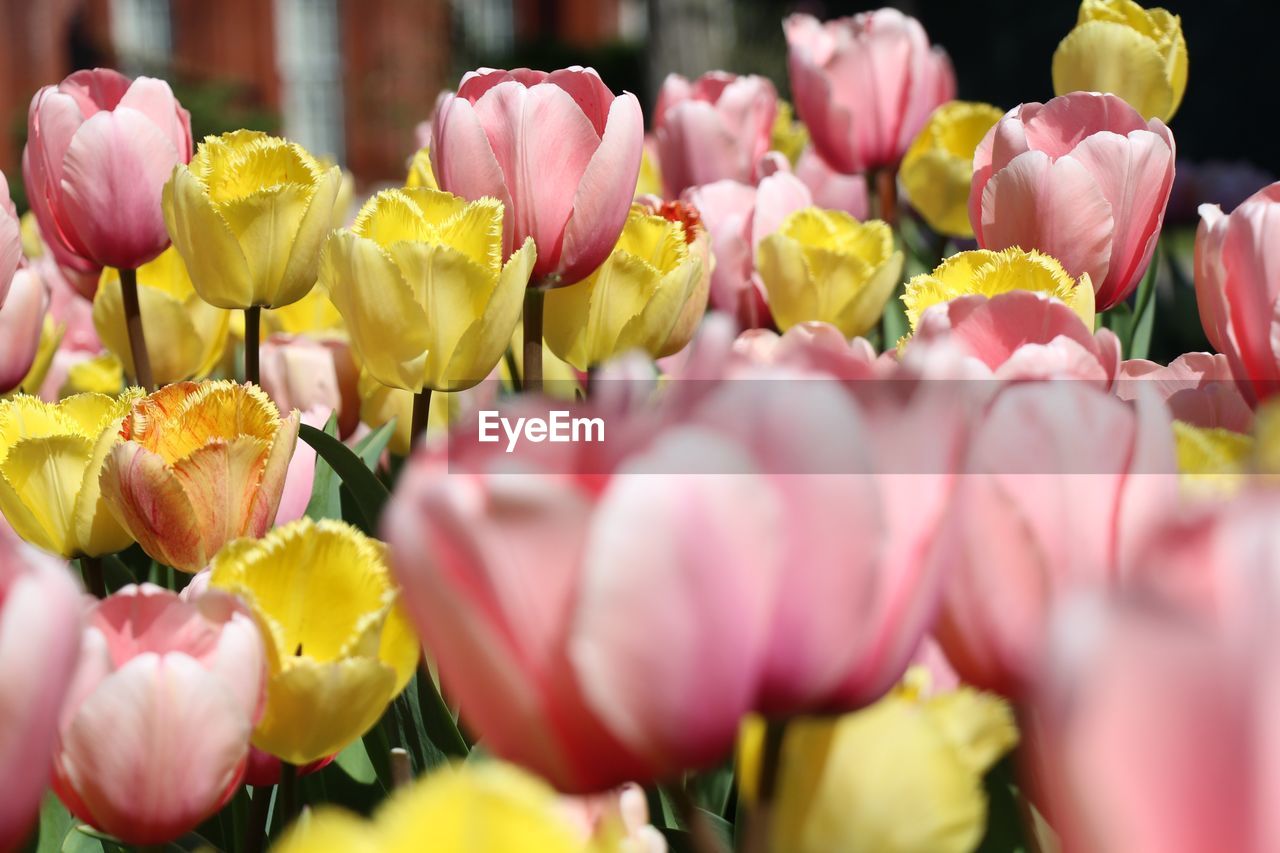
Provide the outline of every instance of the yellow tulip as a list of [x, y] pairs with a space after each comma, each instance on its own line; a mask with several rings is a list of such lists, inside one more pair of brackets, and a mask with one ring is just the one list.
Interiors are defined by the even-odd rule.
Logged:
[[110, 395], [119, 394], [124, 384], [124, 372], [120, 360], [110, 353], [103, 354], [75, 363], [68, 368], [67, 377], [61, 390], [62, 395], [66, 395], [91, 392]]
[[[197, 295], [182, 259], [175, 249], [171, 247], [137, 270], [138, 296], [142, 315], [146, 323], [148, 352], [155, 382], [160, 385], [207, 376], [218, 363], [227, 343], [230, 313], [206, 302]], [[103, 271], [93, 303], [93, 324], [106, 349], [119, 359], [128, 375], [135, 375], [127, 331], [119, 273], [111, 267]]]
[[119, 431], [124, 440], [112, 448], [101, 473], [101, 488], [113, 513], [149, 556], [163, 564], [191, 573], [201, 571], [226, 543], [243, 536], [262, 536], [274, 521], [298, 433], [299, 415], [297, 411], [282, 419], [273, 403], [258, 387], [225, 381], [175, 383], [134, 402]]
[[294, 764], [305, 764], [340, 751], [375, 725], [391, 701], [403, 690], [418, 664], [419, 643], [398, 600], [399, 595], [386, 562], [385, 546], [340, 521], [302, 519], [271, 530], [262, 540], [244, 539], [228, 544], [211, 565], [210, 585], [238, 595], [252, 612], [263, 634], [269, 668], [266, 709], [251, 739], [256, 747]]
[[1220, 428], [1202, 428], [1176, 420], [1173, 424], [1178, 469], [1185, 491], [1194, 494], [1225, 495], [1235, 492], [1244, 485], [1245, 477], [1255, 453], [1255, 439], [1251, 436]]
[[1083, 0], [1075, 28], [1061, 41], [1053, 57], [1052, 71], [1055, 94], [1062, 95], [1076, 91], [1098, 91], [1119, 95], [1145, 117], [1168, 121], [1178, 109], [1186, 89], [1188, 66], [1187, 50], [1179, 17], [1162, 8], [1145, 9], [1132, 0]]
[[640, 170], [638, 174], [635, 197], [649, 196], [660, 197], [664, 194], [660, 164], [657, 159], [653, 144], [646, 144], [643, 148]]
[[970, 221], [968, 206], [975, 150], [985, 135], [1004, 115], [997, 107], [983, 103], [952, 101], [937, 108], [905, 154], [899, 173], [901, 182], [911, 204], [935, 231], [951, 236], [969, 238], [974, 234]]
[[[543, 392], [547, 397], [572, 401], [581, 399], [582, 388], [577, 371], [553, 352], [548, 346], [544, 336], [542, 351], [543, 359]], [[503, 358], [498, 365], [498, 376], [508, 388], [514, 388], [516, 383], [523, 374], [523, 324], [517, 323], [509, 344], [512, 359]], [[510, 368], [513, 362], [517, 374], [512, 376]]]
[[1033, 251], [1028, 252], [1015, 247], [1001, 251], [977, 250], [958, 253], [944, 260], [933, 272], [915, 276], [907, 284], [903, 298], [911, 330], [915, 330], [921, 316], [927, 308], [963, 296], [977, 294], [989, 297], [1015, 290], [1025, 290], [1047, 294], [1065, 303], [1092, 329], [1094, 321], [1094, 290], [1087, 274], [1082, 275], [1079, 280], [1073, 279], [1055, 258]]
[[[374, 378], [366, 371], [361, 371], [358, 382], [358, 392], [360, 399], [360, 421], [375, 430], [395, 419], [396, 425], [387, 446], [391, 453], [406, 457], [411, 449], [414, 396], [412, 392], [386, 386]], [[448, 427], [455, 394], [437, 393], [432, 395], [428, 424], [428, 435], [434, 436]]]
[[368, 372], [385, 385], [415, 392], [424, 390], [453, 391], [471, 387], [485, 378], [501, 358], [522, 311], [524, 292], [537, 255], [531, 238], [503, 264], [503, 204], [487, 197], [470, 203], [448, 193], [422, 188], [381, 191], [365, 204], [352, 228], [334, 231], [321, 252], [320, 280], [347, 324], [354, 351]]
[[370, 821], [333, 806], [323, 806], [299, 820], [273, 849], [277, 853], [417, 853], [427, 847], [435, 853], [583, 853], [619, 849], [616, 844], [594, 844], [571, 819], [553, 790], [542, 781], [510, 765], [495, 761], [445, 766], [392, 795]]
[[785, 100], [779, 100], [777, 112], [772, 130], [771, 149], [781, 152], [794, 167], [810, 140], [807, 128], [801, 123], [795, 120], [793, 106]]
[[[977, 848], [987, 825], [987, 803], [982, 781], [987, 770], [1019, 740], [1011, 709], [1000, 698], [968, 688], [926, 697], [916, 688], [907, 685], [862, 711], [835, 718], [801, 718], [787, 724], [779, 766], [771, 826], [773, 849], [793, 853], [828, 853], [832, 851], [891, 853], [967, 853]], [[753, 717], [744, 726], [739, 758], [743, 796], [751, 802], [757, 788], [764, 723]]]
[[434, 175], [430, 160], [429, 147], [423, 147], [416, 152], [411, 161], [409, 171], [406, 180], [405, 188], [425, 188], [438, 190], [439, 186]]
[[20, 230], [23, 255], [29, 259], [34, 259], [42, 256], [46, 250], [40, 233], [39, 226], [32, 211], [28, 210], [20, 217]]
[[266, 328], [270, 333], [282, 333], [292, 335], [307, 335], [315, 337], [329, 337], [343, 332], [342, 317], [323, 288], [316, 287], [301, 299], [287, 306], [264, 312], [263, 321]]
[[121, 424], [132, 402], [142, 396], [140, 389], [131, 389], [115, 398], [99, 394], [77, 394], [52, 405], [26, 395], [0, 401], [0, 509], [20, 536], [40, 548], [67, 558], [83, 556], [95, 557], [123, 550], [134, 541], [109, 511], [99, 485], [99, 476], [108, 453], [119, 443]]
[[845, 212], [807, 208], [791, 213], [776, 232], [763, 239], [757, 251], [757, 270], [766, 289], [766, 299], [780, 331], [807, 321], [821, 321], [835, 326], [849, 339], [865, 333], [878, 323], [885, 305], [902, 277], [903, 254], [895, 248], [891, 228], [878, 219], [860, 223]]
[[205, 138], [188, 165], [178, 165], [162, 193], [165, 222], [174, 246], [185, 261], [195, 289], [205, 301], [222, 308], [281, 307], [304, 297], [316, 282], [318, 253], [333, 224], [334, 207], [343, 179], [337, 166], [325, 168], [299, 145], [255, 131], [242, 130]]
[[596, 271], [577, 284], [552, 290], [546, 293], [544, 338], [553, 353], [579, 370], [586, 370], [628, 350], [640, 350], [657, 359], [675, 353], [688, 344], [706, 308], [710, 276], [709, 242], [706, 231], [689, 208], [677, 202], [655, 210], [642, 204], [634, 204], [614, 251]]

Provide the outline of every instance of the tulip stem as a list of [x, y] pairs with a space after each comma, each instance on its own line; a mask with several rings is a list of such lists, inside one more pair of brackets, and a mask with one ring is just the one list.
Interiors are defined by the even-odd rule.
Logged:
[[874, 172], [872, 177], [876, 202], [875, 212], [877, 217], [892, 227], [896, 227], [898, 218], [897, 201], [896, 172], [893, 168], [884, 168]]
[[432, 389], [426, 388], [414, 395], [411, 426], [411, 451], [418, 449], [426, 438], [428, 427], [432, 397]]
[[246, 381], [254, 385], [260, 385], [259, 349], [261, 318], [261, 306], [252, 306], [244, 309], [245, 319], [245, 334], [244, 338], [245, 352], [245, 367]]
[[97, 557], [81, 556], [79, 560], [84, 581], [87, 589], [98, 599], [105, 599], [108, 595], [104, 577], [102, 561]]
[[273, 786], [253, 786], [250, 801], [250, 813], [245, 829], [243, 848], [243, 853], [261, 853], [264, 847], [271, 810], [271, 803], [274, 791]]
[[277, 797], [276, 810], [280, 816], [280, 826], [285, 827], [292, 823], [298, 813], [298, 799], [297, 795], [298, 769], [296, 765], [282, 760], [280, 766], [279, 788]]
[[134, 367], [134, 381], [150, 393], [155, 387], [142, 322], [136, 273], [135, 269], [120, 268], [119, 272], [126, 325], [131, 357]]
[[663, 787], [668, 796], [673, 802], [690, 840], [690, 848], [697, 853], [725, 853], [725, 847], [716, 835], [705, 814], [699, 809], [688, 791], [683, 784], [678, 783]]
[[536, 283], [531, 281], [525, 292], [523, 315], [523, 364], [524, 372], [521, 390], [532, 393], [541, 393], [543, 382], [543, 356], [542, 349], [544, 292]]
[[745, 848], [750, 853], [766, 853], [771, 849], [772, 813], [779, 775], [785, 731], [785, 722], [781, 720], [766, 719], [756, 802], [749, 819], [747, 840]]

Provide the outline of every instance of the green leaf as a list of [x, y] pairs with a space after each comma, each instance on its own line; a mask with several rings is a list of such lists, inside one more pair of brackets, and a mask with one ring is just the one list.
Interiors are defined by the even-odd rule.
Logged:
[[351, 779], [361, 784], [369, 785], [377, 781], [377, 773], [369, 756], [363, 740], [355, 740], [337, 755], [335, 762], [346, 774]]
[[369, 471], [375, 471], [382, 454], [394, 434], [396, 422], [394, 418], [366, 436], [354, 446], [354, 451], [364, 462]]
[[32, 848], [36, 853], [57, 853], [63, 848], [64, 840], [74, 829], [76, 821], [56, 796], [50, 793], [43, 800], [39, 814], [37, 842]]
[[106, 586], [109, 591], [115, 591], [127, 585], [136, 583], [136, 578], [128, 566], [122, 561], [118, 555], [112, 554], [102, 558], [103, 573]]
[[1159, 270], [1160, 250], [1153, 253], [1149, 267], [1138, 287], [1135, 303], [1135, 317], [1130, 338], [1125, 349], [1126, 358], [1145, 359], [1149, 355], [1156, 311], [1156, 282]]
[[416, 691], [416, 703], [420, 712], [425, 734], [428, 740], [445, 755], [456, 758], [466, 758], [470, 750], [468, 743], [461, 733], [430, 672], [425, 665], [420, 665], [411, 688]]
[[389, 497], [389, 492], [358, 455], [336, 438], [303, 423], [299, 428], [299, 437], [315, 449], [318, 455], [330, 465], [341, 480], [343, 487], [352, 499], [353, 507], [364, 520], [366, 532], [371, 533], [376, 530], [377, 521]]
[[983, 783], [988, 802], [988, 818], [986, 832], [978, 848], [978, 853], [1026, 853], [1030, 848], [1026, 840], [1019, 794], [1015, 781], [1013, 756], [1006, 756], [985, 775]]
[[[314, 520], [327, 519], [338, 519], [342, 517], [339, 489], [341, 482], [331, 465], [317, 454], [312, 495], [305, 512], [308, 517]], [[324, 427], [324, 434], [337, 439], [337, 422], [336, 415], [332, 415]]]

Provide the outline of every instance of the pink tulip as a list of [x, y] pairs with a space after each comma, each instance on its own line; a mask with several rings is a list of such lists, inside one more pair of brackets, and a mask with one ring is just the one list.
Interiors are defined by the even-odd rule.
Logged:
[[1020, 699], [1033, 682], [1043, 649], [1048, 613], [1054, 604], [1077, 590], [1118, 585], [1124, 580], [1144, 531], [1171, 509], [1178, 495], [1169, 415], [1159, 402], [1145, 395], [1131, 406], [1086, 383], [1067, 381], [1013, 385], [999, 392], [971, 440], [964, 470], [957, 486], [940, 548], [948, 564], [943, 610], [935, 633], [960, 677], [970, 684]]
[[265, 653], [255, 622], [228, 596], [208, 594], [191, 601], [153, 585], [128, 586], [89, 609], [81, 662], [61, 718], [53, 788], [74, 816], [131, 844], [160, 844], [179, 837], [221, 808], [240, 785], [249, 755], [249, 739], [265, 702]]
[[1095, 289], [1097, 310], [1106, 310], [1131, 294], [1148, 267], [1157, 242], [1174, 177], [1175, 139], [1159, 118], [1146, 122], [1136, 110], [1114, 95], [1076, 92], [1041, 103], [1024, 104], [1008, 112], [980, 143], [975, 154], [969, 214], [980, 247], [995, 250], [1016, 246], [1039, 250], [1056, 258], [1073, 277], [1088, 273]]
[[45, 240], [60, 264], [84, 272], [96, 267], [135, 268], [157, 257], [170, 243], [160, 207], [161, 191], [176, 165], [189, 162], [193, 150], [189, 117], [164, 81], [143, 76], [132, 81], [112, 69], [78, 70], [56, 86], [42, 87], [32, 100], [28, 120], [28, 139], [23, 158], [24, 176], [30, 201]]
[[1212, 346], [1227, 357], [1233, 374], [1251, 403], [1260, 401], [1280, 391], [1280, 277], [1276, 271], [1280, 258], [1280, 182], [1258, 191], [1228, 215], [1215, 205], [1202, 205], [1195, 254], [1195, 284], [1201, 323]]
[[319, 340], [302, 336], [273, 334], [262, 343], [260, 352], [261, 370], [261, 385], [280, 411], [323, 409], [338, 413], [339, 436], [345, 439], [355, 431], [360, 418], [359, 373], [347, 342], [339, 339]]
[[538, 253], [532, 277], [552, 286], [573, 284], [593, 272], [612, 251], [625, 223], [639, 175], [644, 136], [642, 111], [634, 94], [613, 95], [594, 70], [574, 67], [553, 72], [482, 69], [465, 75], [456, 95], [439, 99], [433, 120], [432, 168], [442, 189], [471, 200], [486, 196], [500, 199], [505, 204], [504, 245], [507, 258], [531, 237]]
[[4, 304], [14, 275], [23, 258], [20, 226], [15, 207], [10, 197], [8, 183], [4, 174], [0, 171], [0, 308]]
[[928, 36], [917, 20], [889, 7], [823, 23], [806, 14], [793, 14], [783, 22], [788, 46], [788, 65], [797, 114], [808, 128], [816, 151], [836, 170], [849, 175], [897, 165], [933, 110], [956, 95], [955, 73], [945, 52], [929, 43]]
[[38, 349], [49, 299], [48, 290], [34, 270], [23, 268], [14, 275], [8, 296], [0, 310], [0, 395], [17, 387], [27, 375], [33, 365]]
[[868, 220], [870, 213], [867, 182], [865, 175], [848, 175], [833, 170], [811, 146], [807, 146], [802, 152], [795, 166], [795, 175], [810, 190], [814, 205], [822, 209], [843, 210], [860, 221]]
[[4, 793], [0, 798], [0, 850], [17, 849], [34, 819], [50, 776], [59, 709], [69, 688], [80, 648], [80, 594], [67, 565], [21, 542], [0, 516], [0, 772]]
[[1221, 428], [1243, 433], [1252, 432], [1254, 418], [1253, 412], [1243, 392], [1244, 382], [1237, 381], [1232, 375], [1229, 359], [1223, 354], [1185, 353], [1166, 366], [1139, 359], [1126, 360], [1121, 364], [1114, 392], [1122, 399], [1134, 399], [1142, 387], [1149, 384], [1169, 407], [1175, 419], [1203, 428]]
[[812, 196], [804, 184], [793, 175], [786, 172], [778, 172], [763, 179], [757, 187], [727, 179], [694, 188], [685, 193], [684, 198], [696, 207], [711, 237], [712, 252], [716, 260], [711, 279], [709, 302], [713, 309], [730, 314], [742, 328], [768, 327], [773, 322], [763, 292], [763, 285], [755, 274], [756, 248], [765, 237], [777, 230], [789, 213], [813, 205]]
[[773, 124], [777, 113], [777, 93], [770, 80], [755, 75], [741, 76], [714, 70], [692, 82], [677, 74], [670, 74], [663, 83], [655, 108], [653, 121], [665, 191], [669, 198], [676, 198], [687, 188], [726, 179], [753, 184], [761, 178], [760, 163], [771, 146]]
[[[298, 441], [293, 452], [287, 471], [284, 485], [274, 523], [278, 527], [303, 517], [310, 502], [314, 486], [316, 463], [316, 451], [306, 441]], [[301, 413], [301, 422], [316, 429], [323, 429], [332, 415], [332, 410], [316, 406]]]

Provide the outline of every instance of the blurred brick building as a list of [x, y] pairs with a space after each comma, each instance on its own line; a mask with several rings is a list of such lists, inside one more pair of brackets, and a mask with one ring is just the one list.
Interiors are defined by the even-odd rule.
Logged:
[[0, 141], [0, 167], [15, 181], [19, 170], [27, 107], [36, 88], [57, 81], [75, 68], [110, 65], [131, 73], [156, 73], [187, 84], [214, 83], [232, 86], [242, 100], [271, 117], [277, 128], [318, 154], [330, 156], [352, 169], [363, 183], [398, 179], [413, 145], [413, 127], [429, 114], [438, 91], [456, 84], [457, 74], [478, 57], [502, 57], [518, 42], [540, 40], [587, 46], [614, 41], [640, 4], [629, 0], [216, 0], [0, 0]]

